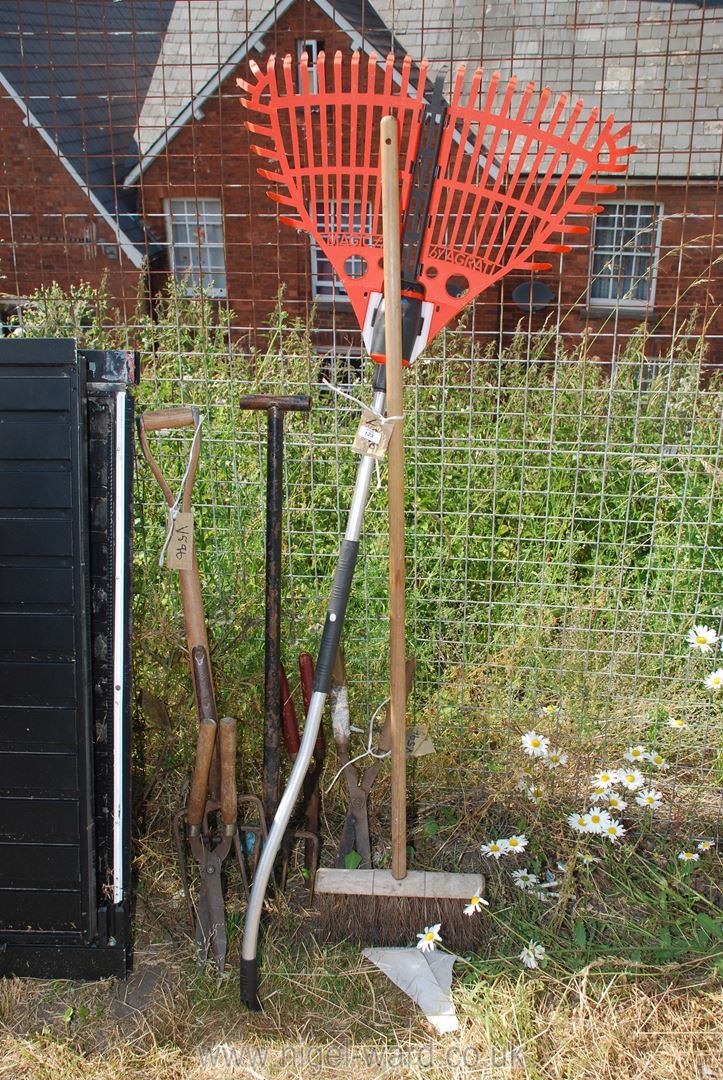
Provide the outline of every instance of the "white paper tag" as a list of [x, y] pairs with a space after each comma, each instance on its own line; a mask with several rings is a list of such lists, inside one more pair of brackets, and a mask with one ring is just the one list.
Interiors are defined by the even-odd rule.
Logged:
[[184, 570], [191, 569], [193, 562], [193, 513], [176, 512], [172, 517], [172, 531], [166, 552], [165, 563], [166, 567], [171, 570]]

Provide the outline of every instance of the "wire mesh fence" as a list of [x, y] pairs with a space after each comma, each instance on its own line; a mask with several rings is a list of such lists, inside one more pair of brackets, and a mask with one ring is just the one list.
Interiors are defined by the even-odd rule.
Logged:
[[[273, 53], [308, 54], [312, 76], [321, 51], [425, 54], [450, 87], [458, 62], [476, 65], [518, 77], [517, 101], [528, 79], [600, 110], [630, 124], [637, 149], [615, 192], [604, 193], [589, 233], [573, 234], [549, 271], [514, 274], [487, 292], [406, 374], [408, 637], [418, 667], [410, 723], [431, 735], [437, 753], [416, 761], [414, 778], [421, 819], [441, 798], [457, 804], [508, 788], [533, 808], [540, 776], [523, 772], [518, 736], [535, 726], [571, 755], [567, 792], [583, 789], [589, 772], [637, 745], [660, 752], [670, 769], [654, 772], [670, 819], [719, 812], [721, 705], [703, 679], [720, 666], [716, 655], [692, 651], [685, 636], [696, 621], [722, 633], [721, 457], [720, 182], [723, 124], [719, 46], [723, 15], [717, 4], [644, 2], [414, 3], [289, 3], [120, 0], [116, 3], [0, 3], [4, 196], [0, 220], [4, 328], [9, 334], [78, 336], [84, 343], [140, 347], [143, 361], [142, 405], [195, 404], [204, 414], [202, 463], [196, 493], [197, 537], [221, 707], [244, 720], [246, 767], [252, 777], [258, 760], [263, 661], [264, 422], [238, 409], [240, 394], [268, 390], [312, 393], [313, 414], [287, 422], [284, 539], [284, 652], [289, 668], [302, 648], [315, 652], [355, 471], [352, 437], [371, 375], [342, 285], [320, 249], [279, 222], [243, 123], [235, 80]], [[192, 745], [191, 706], [175, 583], [155, 564], [167, 528], [159, 494], [139, 464], [136, 591], [137, 685], [169, 701], [190, 721], [181, 725], [181, 750]], [[383, 466], [369, 505], [345, 638], [355, 724], [362, 728], [387, 691], [386, 519]], [[180, 480], [190, 444], [180, 435], [165, 440], [160, 454]], [[364, 218], [363, 208], [345, 206], [338, 218]]]

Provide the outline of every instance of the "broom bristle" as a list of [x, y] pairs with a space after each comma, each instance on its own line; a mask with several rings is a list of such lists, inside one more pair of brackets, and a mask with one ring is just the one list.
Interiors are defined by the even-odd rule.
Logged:
[[470, 917], [464, 914], [465, 903], [459, 899], [330, 894], [323, 893], [316, 896], [316, 907], [319, 917], [321, 937], [326, 941], [346, 941], [365, 946], [409, 946], [417, 944], [417, 937], [426, 927], [441, 923], [440, 936], [445, 947], [463, 951], [479, 951], [489, 939], [490, 925], [484, 915], [474, 914]]

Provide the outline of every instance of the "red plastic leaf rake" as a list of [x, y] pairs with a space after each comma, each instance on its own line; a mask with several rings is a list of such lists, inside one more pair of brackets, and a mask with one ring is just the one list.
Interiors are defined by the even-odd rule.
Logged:
[[[460, 65], [444, 118], [431, 186], [427, 220], [422, 229], [418, 281], [425, 295], [425, 326], [414, 355], [473, 298], [512, 271], [549, 269], [546, 254], [569, 250], [560, 235], [587, 232], [587, 226], [568, 222], [570, 216], [598, 212], [593, 196], [617, 190], [614, 185], [593, 182], [596, 172], [624, 172], [632, 146], [622, 144], [630, 124], [615, 129], [612, 115], [599, 125], [597, 108], [583, 118], [583, 103], [577, 100], [565, 119], [566, 94], [553, 101], [549, 87], [542, 90], [533, 108], [534, 84], [527, 83], [515, 105], [516, 78], [501, 86], [498, 72], [483, 90], [481, 68], [474, 72], [468, 93], [464, 93], [465, 67]], [[264, 140], [252, 149], [275, 163], [275, 169], [258, 171], [279, 186], [269, 197], [295, 213], [280, 219], [313, 236], [345, 286], [361, 327], [369, 326], [369, 312], [382, 293], [382, 231], [377, 132], [381, 115], [393, 113], [400, 123], [401, 215], [407, 211], [424, 112], [427, 63], [422, 61], [412, 86], [413, 65], [408, 56], [398, 69], [391, 54], [382, 65], [372, 53], [364, 64], [357, 51], [349, 63], [337, 52], [330, 73], [323, 53], [318, 56], [316, 87], [312, 86], [305, 54], [296, 68], [288, 55], [280, 66], [272, 55], [264, 71], [252, 62], [253, 82], [238, 81], [246, 96], [240, 100], [252, 115], [246, 127]]]

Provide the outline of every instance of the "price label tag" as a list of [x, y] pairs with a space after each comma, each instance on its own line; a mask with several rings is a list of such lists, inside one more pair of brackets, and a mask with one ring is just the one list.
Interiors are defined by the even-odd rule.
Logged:
[[168, 569], [175, 570], [184, 570], [191, 569], [193, 562], [193, 513], [177, 512], [172, 518], [172, 530], [166, 553], [165, 563]]
[[352, 448], [357, 453], [379, 459], [384, 458], [394, 426], [394, 422], [386, 419], [381, 419], [369, 410], [364, 409]]

